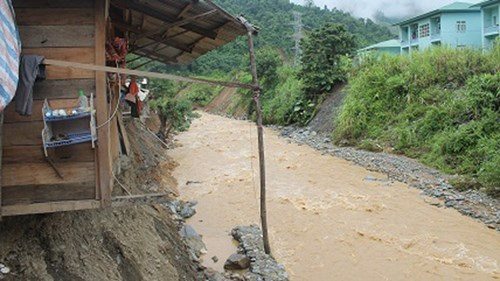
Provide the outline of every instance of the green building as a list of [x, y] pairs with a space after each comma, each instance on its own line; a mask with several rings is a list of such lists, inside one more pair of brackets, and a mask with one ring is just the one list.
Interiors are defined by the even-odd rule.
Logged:
[[422, 50], [437, 45], [446, 45], [455, 48], [467, 47], [472, 48], [481, 48], [482, 44], [481, 35], [481, 12], [479, 7], [475, 7], [473, 4], [464, 2], [455, 2], [435, 10], [408, 19], [395, 24], [400, 27], [401, 51], [404, 55], [413, 51]]
[[487, 0], [489, 1], [484, 1], [477, 4], [473, 6], [481, 8], [482, 43], [484, 49], [490, 49], [495, 41], [498, 40], [500, 29], [499, 19], [500, 9], [500, 0]]
[[393, 39], [385, 41], [366, 47], [357, 51], [358, 58], [361, 60], [365, 57], [368, 56], [373, 56], [378, 57], [382, 55], [382, 54], [395, 55], [399, 55], [401, 46], [399, 40]]

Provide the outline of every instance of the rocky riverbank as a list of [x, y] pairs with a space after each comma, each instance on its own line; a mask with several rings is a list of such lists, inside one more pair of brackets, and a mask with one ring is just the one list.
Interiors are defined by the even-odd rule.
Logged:
[[233, 229], [231, 233], [234, 239], [239, 242], [239, 253], [249, 258], [250, 262], [250, 270], [245, 276], [246, 280], [251, 281], [261, 281], [265, 280], [282, 281], [287, 281], [289, 278], [284, 266], [276, 262], [276, 260], [271, 256], [265, 253], [263, 246], [263, 242], [262, 233], [259, 227], [255, 225], [249, 226], [239, 226]]
[[[350, 147], [339, 147], [332, 144], [329, 136], [324, 134], [320, 134], [307, 128], [290, 127], [273, 127], [281, 132], [281, 136], [299, 144], [306, 144], [324, 153], [345, 159], [370, 170], [387, 174], [387, 181], [395, 180], [403, 182], [415, 188], [422, 190], [422, 195], [440, 199], [436, 201], [429, 200], [429, 203], [441, 208], [454, 208], [464, 215], [472, 217], [485, 223], [488, 227], [500, 231], [500, 200], [491, 197], [477, 190], [458, 191], [448, 182], [450, 176], [428, 167], [413, 159], [408, 158], [404, 156], [385, 153], [377, 153], [360, 150]], [[368, 181], [377, 179], [366, 178]]]
[[[165, 204], [165, 207], [170, 210], [171, 218], [177, 222], [179, 233], [189, 250], [189, 255], [191, 259], [197, 266], [200, 278], [209, 281], [288, 281], [288, 276], [284, 266], [277, 263], [272, 256], [265, 254], [263, 247], [262, 233], [259, 227], [254, 225], [250, 226], [239, 226], [234, 228], [231, 232], [232, 237], [239, 242], [238, 252], [230, 256], [225, 263], [225, 272], [218, 272], [214, 269], [203, 266], [201, 262], [202, 255], [206, 254], [206, 248], [201, 235], [199, 235], [193, 227], [187, 224], [185, 220], [193, 216], [196, 212], [195, 208], [197, 201], [188, 201], [174, 200]], [[220, 259], [215, 256], [211, 259]]]

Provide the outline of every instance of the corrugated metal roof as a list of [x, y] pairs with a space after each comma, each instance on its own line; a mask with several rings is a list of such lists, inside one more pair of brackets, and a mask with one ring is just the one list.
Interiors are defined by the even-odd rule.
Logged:
[[461, 2], [455, 2], [448, 5], [442, 7], [438, 9], [413, 17], [410, 18], [397, 23], [393, 24], [394, 26], [405, 25], [416, 21], [436, 15], [441, 13], [462, 12], [478, 12], [480, 8], [474, 7], [473, 3]]
[[401, 45], [399, 41], [400, 40], [393, 39], [389, 40], [377, 43], [378, 44], [371, 45], [362, 49], [358, 50], [358, 52], [360, 51], [364, 51], [373, 49], [382, 48], [392, 48], [390, 47], [399, 48]]
[[469, 8], [474, 5], [472, 3], [462, 2], [456, 2], [449, 4], [442, 7], [437, 10], [444, 11], [451, 11], [458, 10], [469, 9]]
[[246, 34], [247, 30], [240, 21], [209, 0], [111, 0], [110, 16], [114, 27], [128, 34], [130, 41], [130, 52], [141, 56], [171, 64], [186, 64], [208, 52], [232, 41], [241, 35]]
[[473, 5], [473, 7], [482, 7], [491, 5], [496, 4], [500, 4], [500, 0], [485, 0], [487, 1], [483, 1], [477, 4]]

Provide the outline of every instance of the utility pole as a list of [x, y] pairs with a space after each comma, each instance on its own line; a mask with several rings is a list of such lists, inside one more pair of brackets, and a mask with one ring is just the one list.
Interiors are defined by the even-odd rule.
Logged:
[[295, 43], [294, 50], [294, 66], [297, 66], [300, 62], [301, 50], [300, 43], [303, 37], [303, 28], [304, 26], [302, 22], [302, 15], [300, 12], [294, 11], [293, 14], [294, 18], [294, 22], [292, 23], [294, 27], [294, 33], [293, 38]]
[[265, 161], [262, 114], [262, 110], [260, 100], [261, 90], [258, 78], [256, 61], [253, 38], [257, 31], [254, 26], [249, 23], [246, 19], [241, 16], [238, 18], [244, 25], [248, 32], [248, 44], [250, 56], [251, 69], [254, 95], [254, 100], [256, 108], [257, 118], [258, 143], [259, 157], [260, 183], [260, 212], [262, 228], [264, 249], [266, 254], [271, 255], [270, 242], [269, 242], [267, 218], [266, 197], [266, 184]]

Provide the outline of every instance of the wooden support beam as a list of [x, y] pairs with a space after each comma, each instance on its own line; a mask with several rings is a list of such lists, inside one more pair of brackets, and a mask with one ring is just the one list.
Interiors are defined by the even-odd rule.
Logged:
[[83, 200], [79, 201], [68, 201], [54, 202], [42, 203], [13, 205], [5, 206], [3, 209], [3, 216], [11, 216], [22, 215], [35, 214], [50, 213], [68, 211], [82, 210], [87, 209], [95, 209], [100, 207], [100, 202], [96, 200]]
[[[192, 52], [192, 48], [188, 45], [183, 44], [176, 42], [172, 40], [165, 40], [160, 36], [152, 36], [154, 35], [146, 37], [153, 41], [160, 42], [171, 47], [187, 52], [191, 53]], [[119, 29], [123, 31], [128, 31], [137, 34], [141, 34], [144, 32], [139, 28], [120, 22], [113, 22], [114, 26]], [[134, 48], [133, 47], [131, 51], [132, 53]]]
[[[121, 115], [121, 113], [118, 109], [114, 115], [113, 119], [109, 122], [110, 132], [110, 142], [111, 156], [111, 160], [113, 164], [112, 171], [115, 175], [115, 171], [120, 171], [120, 163], [119, 159], [121, 147], [120, 142], [118, 123], [117, 119], [117, 115]], [[115, 110], [119, 105], [120, 101], [119, 101], [121, 93], [120, 92], [120, 87], [119, 83], [112, 83], [110, 89], [111, 93], [110, 94], [110, 107], [113, 111], [109, 114], [114, 114]]]
[[95, 182], [91, 181], [68, 184], [38, 185], [22, 185], [18, 186], [4, 187], [4, 197], [3, 204], [4, 206], [33, 204], [40, 203], [85, 200], [95, 200]]
[[[98, 129], [98, 177], [97, 175], [100, 194], [101, 207], [111, 207], [112, 175], [112, 167], [110, 149], [110, 126], [104, 126]], [[105, 52], [106, 30], [106, 25], [107, 7], [108, 1], [104, 0], [95, 0], [95, 65], [105, 66]], [[109, 115], [106, 88], [106, 73], [102, 72], [95, 72], [96, 90], [96, 106], [97, 112], [96, 116], [98, 124], [103, 124], [107, 120]]]
[[121, 196], [113, 197], [112, 202], [112, 207], [118, 207], [130, 205], [145, 204], [143, 205], [159, 204], [163, 204], [172, 201], [172, 194], [166, 193], [155, 193], [151, 194], [145, 194], [135, 195]]
[[[247, 26], [242, 22], [240, 17], [236, 18], [232, 15], [223, 9], [221, 9], [211, 0], [204, 0], [204, 2], [213, 8], [217, 9], [219, 10], [221, 15], [229, 21], [233, 22], [242, 27], [243, 28], [247, 28]], [[252, 28], [255, 35], [257, 32], [257, 31], [253, 25]]]
[[170, 63], [174, 64], [178, 63], [176, 59], [177, 58], [173, 58], [165, 56], [156, 52], [143, 49], [144, 50], [137, 51], [136, 54], [143, 54], [144, 56], [153, 57], [158, 60], [160, 60], [166, 63]]
[[119, 114], [117, 119], [118, 121], [118, 126], [119, 132], [121, 136], [123, 142], [123, 146], [125, 155], [131, 155], [131, 147], [127, 132], [123, 120], [123, 115], [121, 114]]
[[193, 7], [196, 2], [199, 2], [197, 1], [191, 1], [190, 3], [186, 4], [179, 14], [177, 15], [177, 19], [179, 19], [183, 18], [186, 13]]
[[139, 68], [148, 64], [149, 64], [155, 60], [151, 59], [147, 61], [138, 65], [132, 67], [131, 69], [136, 70], [134, 69], [139, 69]]
[[[160, 44], [164, 42], [162, 41], [166, 41], [167, 43], [173, 38], [189, 32], [190, 31], [183, 30], [185, 31], [180, 32], [167, 36], [162, 36], [163, 39], [159, 42], [155, 41], [145, 44], [141, 46], [133, 46], [131, 47], [129, 52], [132, 53], [148, 47], [155, 44]], [[155, 48], [155, 51], [159, 51], [164, 49], [169, 46], [168, 44], [164, 43], [166, 46], [159, 48]]]
[[[200, 37], [199, 39], [189, 45], [189, 49], [192, 51], [187, 53], [192, 53], [195, 48], [196, 48], [197, 44], [206, 38], [207, 37]], [[182, 55], [186, 52], [181, 50], [181, 52], [173, 58], [177, 63], [178, 58], [182, 56]], [[229, 22], [227, 21], [215, 28], [215, 30], [218, 30], [223, 27]], [[159, 43], [168, 42], [171, 37], [166, 37]], [[159, 51], [165, 48], [166, 47], [161, 47], [163, 48], [159, 48], [155, 49], [155, 51]], [[174, 37], [179, 35], [181, 34], [176, 34], [178, 35], [172, 36]]]
[[124, 74], [142, 77], [146, 77], [163, 79], [182, 82], [196, 83], [213, 85], [214, 86], [220, 86], [234, 88], [240, 88], [253, 90], [255, 86], [253, 85], [243, 83], [235, 82], [218, 81], [200, 78], [186, 77], [169, 74], [143, 71], [126, 69], [110, 67], [98, 65], [87, 64], [64, 61], [48, 59], [44, 59], [44, 64], [49, 65], [55, 65], [63, 67], [79, 69], [83, 69], [95, 71], [105, 73], [105, 72], [114, 73]]
[[[174, 17], [172, 17], [152, 8], [146, 6], [133, 1], [113, 0], [113, 4], [115, 4], [119, 7], [124, 9], [128, 8], [144, 14], [153, 18], [169, 23], [174, 23], [177, 19]], [[204, 36], [213, 39], [217, 39], [217, 32], [204, 28], [192, 23], [188, 23], [179, 27], [189, 30], [193, 32]]]
[[167, 24], [156, 30], [154, 30], [147, 32], [143, 32], [140, 34], [135, 38], [134, 38], [136, 41], [141, 39], [147, 37], [160, 34], [160, 33], [164, 33], [171, 29], [175, 27], [178, 27], [189, 23], [201, 18], [217, 13], [217, 10], [214, 9], [204, 13], [187, 18], [179, 20], [175, 22]]
[[141, 56], [137, 55], [135, 58], [128, 60], [127, 61], [127, 65], [131, 63], [139, 60], [143, 58], [143, 56]]
[[[34, 214], [51, 213], [67, 211], [72, 211], [90, 209], [95, 209], [99, 208], [101, 204], [98, 200], [68, 200], [66, 201], [26, 204], [21, 204], [4, 206], [3, 211], [3, 216], [12, 216]], [[171, 201], [171, 194], [165, 193], [157, 193], [153, 194], [147, 194], [113, 197], [111, 200], [111, 207], [121, 207], [141, 204], [145, 204], [149, 205], [154, 204], [162, 204]]]

